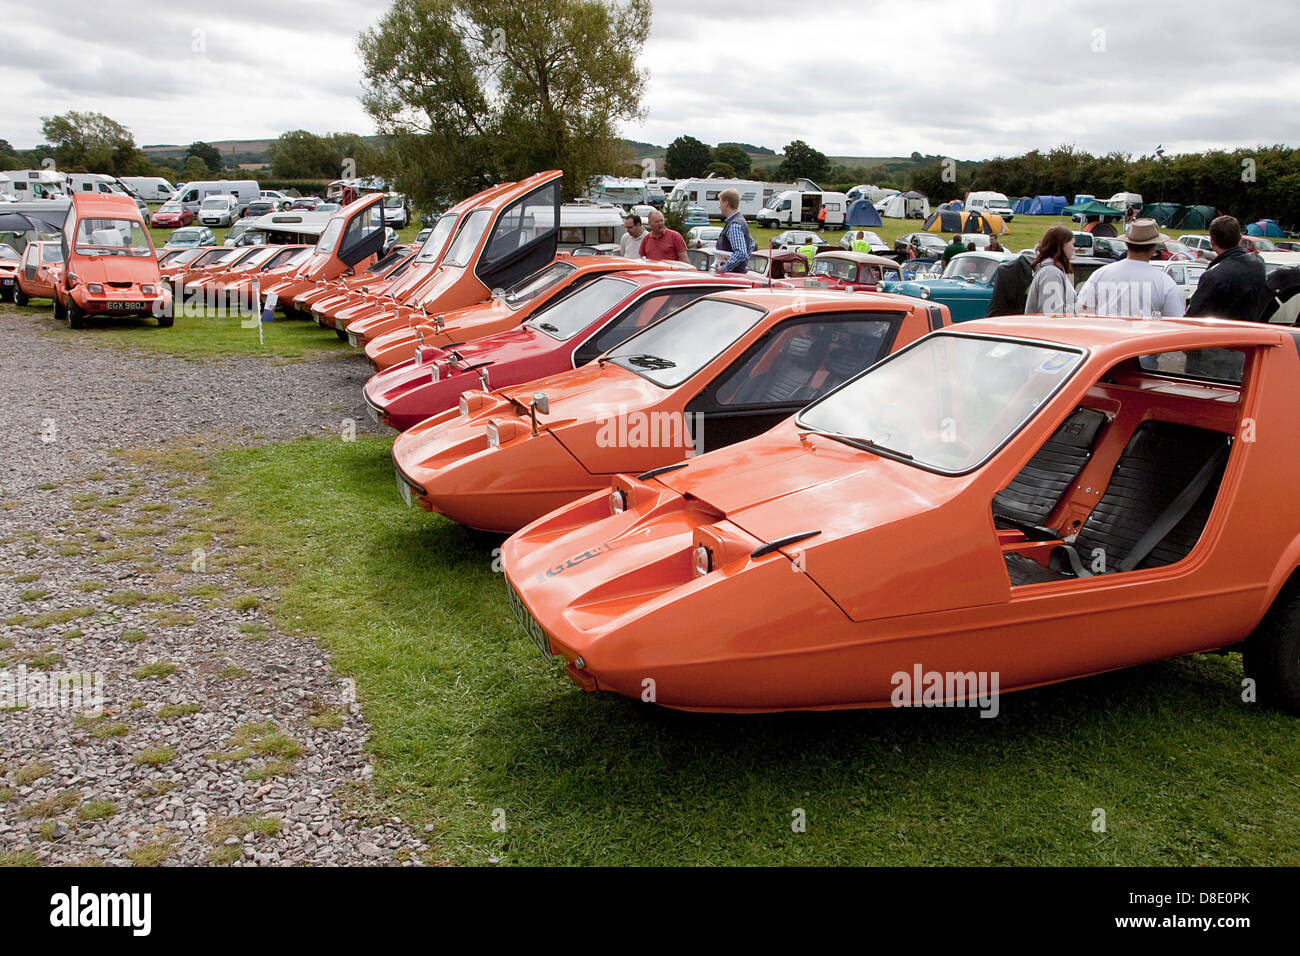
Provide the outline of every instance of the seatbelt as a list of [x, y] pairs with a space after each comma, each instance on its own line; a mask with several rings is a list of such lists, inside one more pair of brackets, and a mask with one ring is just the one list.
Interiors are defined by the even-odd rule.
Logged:
[[1231, 444], [1230, 440], [1221, 446], [1166, 509], [1119, 564], [1118, 571], [1123, 572], [1132, 570], [1151, 553], [1190, 511], [1207, 487], [1230, 450]]

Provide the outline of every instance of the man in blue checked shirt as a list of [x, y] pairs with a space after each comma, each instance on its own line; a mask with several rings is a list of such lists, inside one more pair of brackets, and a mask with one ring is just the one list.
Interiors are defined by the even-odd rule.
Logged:
[[[718, 196], [719, 207], [724, 221], [722, 234], [717, 239], [715, 248], [719, 254], [717, 271], [723, 273], [730, 272], [737, 273], [745, 271], [750, 254], [756, 249], [756, 244], [749, 232], [745, 218], [739, 212], [740, 194], [735, 188], [726, 188]], [[721, 255], [728, 255], [724, 262]]]

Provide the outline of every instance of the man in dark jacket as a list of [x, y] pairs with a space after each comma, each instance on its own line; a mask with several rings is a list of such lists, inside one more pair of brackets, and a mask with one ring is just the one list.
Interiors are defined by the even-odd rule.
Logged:
[[992, 294], [986, 316], [1015, 315], [1024, 314], [1029, 287], [1034, 276], [1032, 264], [1034, 249], [1028, 249], [1000, 265], [994, 273]]
[[1185, 314], [1191, 316], [1258, 321], [1272, 297], [1267, 286], [1263, 262], [1258, 256], [1240, 247], [1241, 229], [1238, 220], [1230, 216], [1219, 216], [1212, 221], [1209, 228], [1211, 245], [1216, 255], [1200, 278]]

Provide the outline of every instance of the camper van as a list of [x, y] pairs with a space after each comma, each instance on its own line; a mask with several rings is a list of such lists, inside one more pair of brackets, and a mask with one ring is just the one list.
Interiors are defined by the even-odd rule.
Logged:
[[[843, 228], [849, 198], [843, 193], [836, 192], [787, 190], [774, 195], [755, 217], [759, 225], [771, 228], [808, 226], [815, 227]], [[826, 213], [824, 220], [819, 216], [824, 206]]]
[[[619, 241], [626, 231], [621, 208], [611, 203], [579, 200], [574, 202], [562, 204], [559, 211], [558, 251], [571, 251], [580, 247], [595, 247], [604, 253], [617, 253]], [[536, 217], [537, 227], [549, 226], [549, 218], [544, 209]]]
[[68, 193], [73, 194], [91, 193], [105, 195], [113, 194], [126, 196], [134, 201], [143, 217], [148, 218], [148, 207], [145, 201], [133, 193], [115, 177], [106, 174], [88, 173], [67, 173], [66, 177]]
[[177, 187], [162, 177], [119, 177], [119, 181], [138, 197], [151, 204], [160, 204], [165, 202], [177, 191]]
[[700, 206], [709, 217], [722, 218], [717, 197], [724, 189], [735, 188], [740, 195], [740, 211], [746, 219], [756, 219], [774, 194], [790, 187], [748, 180], [726, 179], [711, 177], [679, 180], [668, 198], [669, 203]]
[[969, 212], [986, 212], [995, 214], [1001, 217], [1004, 222], [1010, 222], [1013, 218], [1013, 211], [1007, 196], [999, 192], [991, 191], [973, 191], [967, 193], [964, 202], [964, 209]]
[[11, 191], [11, 195], [18, 200], [45, 199], [59, 198], [68, 194], [64, 173], [49, 169], [39, 170], [10, 170], [3, 173], [10, 181], [7, 188]]
[[865, 199], [873, 205], [894, 195], [898, 195], [900, 191], [896, 189], [877, 187], [868, 183], [851, 188], [846, 195], [849, 204], [860, 199]]
[[171, 198], [197, 216], [203, 200], [209, 196], [230, 195], [235, 197], [238, 212], [241, 216], [249, 203], [261, 197], [259, 183], [253, 180], [231, 181], [198, 181], [186, 183]]
[[1119, 192], [1103, 202], [1107, 205], [1122, 212], [1133, 206], [1140, 207], [1143, 205], [1143, 198], [1141, 194], [1130, 192]]

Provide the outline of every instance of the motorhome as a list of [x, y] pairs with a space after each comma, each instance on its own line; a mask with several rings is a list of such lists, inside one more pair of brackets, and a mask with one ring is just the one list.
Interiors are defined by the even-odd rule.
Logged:
[[590, 182], [587, 197], [596, 202], [610, 203], [626, 208], [640, 204], [662, 204], [665, 198], [663, 189], [653, 180], [608, 176], [594, 177]]
[[8, 170], [3, 173], [10, 181], [8, 188], [15, 199], [22, 200], [59, 198], [68, 195], [65, 174], [52, 169], [29, 170]]
[[248, 204], [260, 197], [260, 186], [255, 180], [239, 181], [229, 181], [197, 181], [184, 184], [171, 198], [197, 216], [203, 200], [210, 196], [225, 195], [234, 195], [239, 213], [241, 216]]
[[105, 174], [79, 172], [66, 174], [67, 189], [70, 194], [90, 193], [104, 195], [124, 195], [136, 203], [138, 209], [144, 217], [148, 217], [148, 207], [146, 202], [136, 195], [115, 177]]
[[996, 191], [972, 191], [965, 194], [964, 209], [969, 212], [986, 212], [998, 215], [1006, 222], [1012, 221], [1013, 215], [1012, 207], [1006, 195]]
[[794, 184], [778, 184], [747, 180], [718, 178], [712, 176], [702, 179], [683, 179], [678, 181], [668, 197], [670, 203], [701, 207], [709, 217], [722, 218], [717, 197], [726, 188], [735, 188], [740, 196], [740, 212], [748, 219], [756, 219], [775, 194], [792, 189]]
[[137, 196], [151, 204], [160, 204], [165, 202], [177, 191], [177, 187], [167, 180], [161, 177], [119, 177], [119, 181]]
[[[789, 227], [796, 228], [802, 226], [815, 227], [843, 228], [848, 202], [846, 194], [837, 192], [786, 190], [772, 196], [755, 217], [759, 225], [771, 228]], [[825, 208], [825, 216], [820, 215]]]
[[1143, 203], [1143, 198], [1141, 194], [1130, 192], [1119, 192], [1103, 202], [1111, 207], [1120, 211], [1125, 211], [1130, 207], [1141, 207]]
[[869, 184], [864, 184], [853, 187], [846, 194], [849, 204], [862, 198], [873, 204], [900, 193], [898, 189], [877, 187]]
[[[609, 202], [595, 202], [586, 199], [562, 204], [559, 211], [559, 228], [557, 250], [570, 251], [583, 246], [596, 247], [605, 252], [617, 251], [619, 241], [626, 231], [621, 207]], [[536, 216], [536, 225], [540, 228], [549, 227], [548, 210], [539, 210]]]

